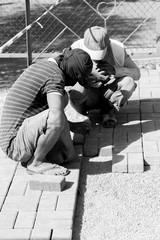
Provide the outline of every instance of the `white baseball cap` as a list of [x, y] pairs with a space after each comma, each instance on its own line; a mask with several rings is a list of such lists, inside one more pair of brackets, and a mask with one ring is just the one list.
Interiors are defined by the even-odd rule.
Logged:
[[93, 26], [93, 27], [87, 29], [84, 34], [84, 43], [83, 50], [87, 52], [90, 56], [92, 60], [102, 60], [106, 53], [108, 45], [109, 47], [109, 42], [110, 42], [108, 33], [107, 29], [106, 29], [102, 27], [97, 26]]

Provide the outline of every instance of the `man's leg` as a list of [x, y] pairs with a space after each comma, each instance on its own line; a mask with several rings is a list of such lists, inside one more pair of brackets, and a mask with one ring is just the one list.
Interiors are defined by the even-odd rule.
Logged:
[[109, 100], [114, 106], [117, 111], [119, 111], [122, 106], [126, 103], [131, 96], [135, 90], [137, 85], [134, 80], [130, 77], [126, 77], [119, 79], [117, 82], [117, 89], [111, 96]]
[[114, 127], [117, 123], [117, 121], [115, 115], [115, 111], [118, 111], [119, 113], [120, 108], [126, 103], [131, 96], [134, 91], [136, 87], [136, 83], [134, 81], [131, 77], [126, 77], [122, 78], [119, 78], [115, 80], [112, 84], [106, 85], [103, 90], [102, 88], [102, 92], [101, 97], [102, 95], [101, 101], [102, 109], [101, 107], [103, 118], [104, 127]]
[[[47, 162], [46, 160], [46, 156], [47, 154], [55, 144], [56, 143], [58, 139], [54, 139], [54, 131], [52, 131], [52, 128], [54, 128], [54, 123], [52, 120], [52, 115], [49, 110], [47, 110], [40, 113], [25, 120], [20, 128], [16, 137], [14, 140], [13, 144], [13, 148], [11, 152], [10, 153], [10, 157], [17, 161], [26, 162], [27, 162], [27, 168], [30, 172], [31, 173], [41, 173], [45, 172], [45, 171], [53, 168], [53, 174], [58, 175], [64, 175], [67, 173], [67, 169], [61, 167], [55, 164]], [[40, 156], [39, 153], [38, 149], [40, 148], [41, 143], [41, 139], [46, 139], [46, 143], [43, 147], [46, 153]]]
[[81, 114], [82, 114], [86, 115], [88, 111], [94, 109], [98, 107], [98, 93], [91, 88], [86, 89], [78, 83], [76, 83], [76, 85], [69, 91], [70, 101], [72, 105], [76, 110], [77, 111]]
[[[55, 163], [59, 164], [63, 164], [63, 163], [75, 160], [77, 157], [73, 144], [70, 133], [69, 123], [68, 122], [66, 117], [65, 127], [61, 133], [61, 134], [59, 139], [55, 145], [47, 155], [47, 160], [50, 162], [54, 161]], [[54, 158], [54, 156], [57, 156], [57, 159]]]
[[[96, 94], [93, 90], [89, 89], [86, 89], [78, 83], [69, 91], [70, 103], [70, 105], [72, 109], [72, 111], [75, 116], [77, 120], [77, 122], [76, 123], [70, 122], [70, 128], [72, 132], [77, 133], [85, 134], [89, 132], [91, 129], [91, 122], [88, 116], [88, 111], [93, 109], [97, 108], [98, 102], [98, 94]], [[66, 117], [69, 119], [69, 116]]]

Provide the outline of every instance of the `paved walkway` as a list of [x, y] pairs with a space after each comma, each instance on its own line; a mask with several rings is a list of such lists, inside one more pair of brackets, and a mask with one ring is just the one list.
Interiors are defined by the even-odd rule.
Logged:
[[49, 191], [31, 190], [29, 183], [36, 176], [30, 176], [26, 173], [26, 169], [20, 165], [9, 159], [0, 151], [0, 240], [31, 240], [35, 239], [52, 240], [72, 240], [72, 231], [74, 216], [81, 163], [83, 156], [93, 157], [98, 155], [98, 157], [112, 160], [112, 172], [127, 172], [127, 174], [138, 172], [144, 173], [146, 166], [159, 164], [160, 154], [160, 75], [154, 70], [147, 71], [142, 69], [142, 76], [138, 84], [137, 89], [127, 104], [118, 115], [118, 124], [115, 129], [104, 129], [99, 123], [100, 119], [98, 114], [94, 112], [90, 113], [93, 123], [93, 131], [85, 137], [78, 135], [74, 135], [73, 138], [76, 150], [79, 155], [79, 161], [66, 165], [72, 171], [65, 179], [66, 183], [63, 191]]

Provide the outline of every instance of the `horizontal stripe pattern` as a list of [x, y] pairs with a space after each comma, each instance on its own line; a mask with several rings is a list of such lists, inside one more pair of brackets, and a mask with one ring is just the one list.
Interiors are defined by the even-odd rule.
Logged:
[[17, 132], [23, 121], [27, 118], [35, 115], [48, 108], [46, 95], [50, 92], [58, 92], [63, 95], [64, 93], [65, 81], [63, 73], [59, 68], [56, 63], [45, 60], [43, 60], [33, 64], [26, 69], [15, 82], [12, 86], [6, 98], [1, 117], [0, 136], [0, 144], [3, 151], [7, 153], [8, 148], [12, 139], [16, 136]]

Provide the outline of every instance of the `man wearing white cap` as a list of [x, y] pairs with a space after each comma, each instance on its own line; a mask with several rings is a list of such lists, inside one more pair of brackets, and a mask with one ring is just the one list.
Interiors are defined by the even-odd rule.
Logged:
[[101, 112], [103, 119], [103, 127], [115, 127], [117, 123], [115, 113], [120, 111], [120, 109], [127, 101], [129, 99], [136, 88], [137, 84], [136, 85], [135, 80], [139, 80], [140, 76], [140, 70], [127, 53], [122, 43], [116, 40], [110, 39], [106, 28], [95, 26], [90, 28], [85, 31], [83, 39], [78, 40], [71, 45], [72, 49], [76, 48], [80, 48], [87, 52], [90, 56], [93, 62], [93, 68], [91, 76], [88, 79], [88, 83], [84, 88], [78, 83], [69, 91], [70, 97], [71, 102], [77, 111], [82, 114], [87, 114], [88, 110], [99, 108]]

